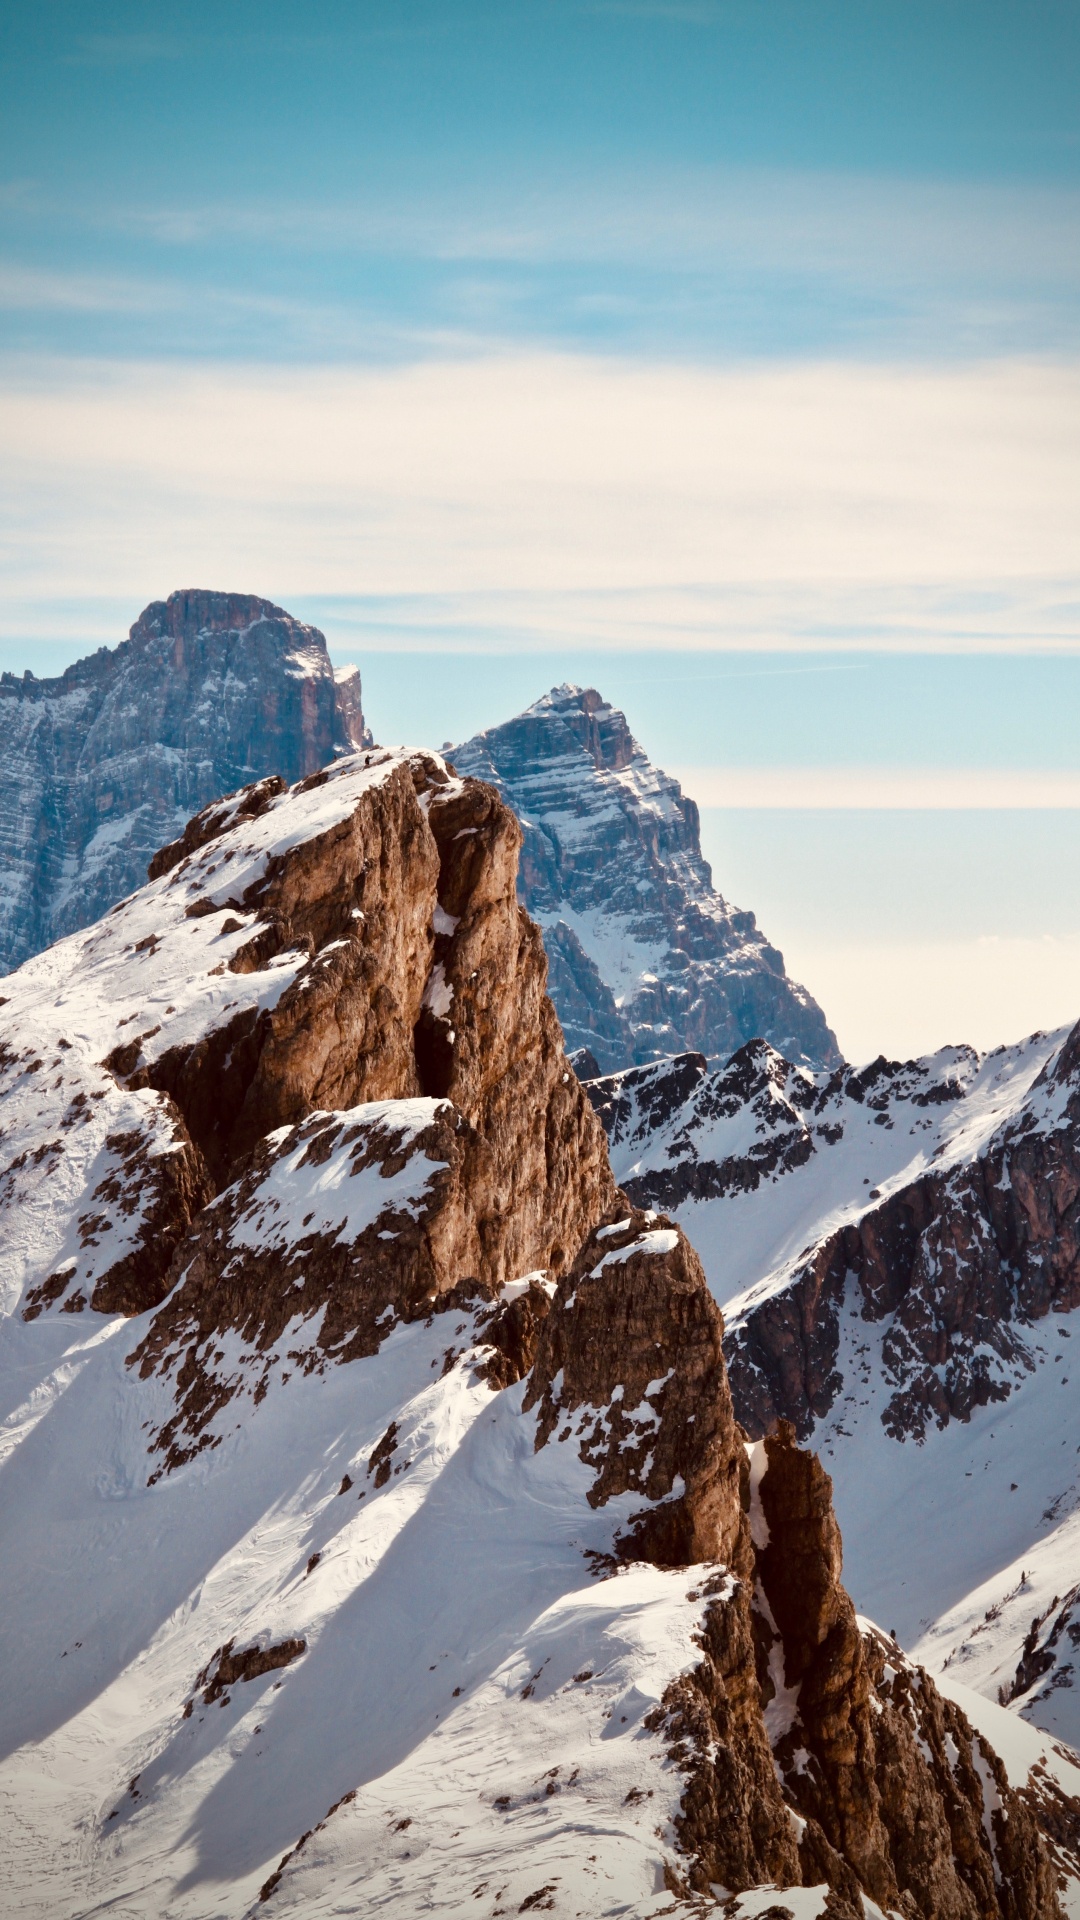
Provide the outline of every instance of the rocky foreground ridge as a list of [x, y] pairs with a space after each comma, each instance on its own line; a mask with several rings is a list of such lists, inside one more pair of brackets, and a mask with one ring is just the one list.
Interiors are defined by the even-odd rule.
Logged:
[[275, 773], [292, 782], [366, 742], [358, 673], [350, 669], [335, 677], [322, 634], [255, 595], [183, 591], [145, 608], [124, 642], [79, 661], [56, 679], [0, 677], [0, 974], [60, 937], [91, 922], [144, 881], [148, 859], [197, 809], [255, 779]]
[[459, 770], [495, 784], [523, 823], [520, 899], [543, 927], [550, 968], [550, 990], [570, 1048], [587, 1050], [597, 1072], [618, 1070], [694, 1048], [718, 1066], [747, 1041], [761, 1036], [792, 1059], [818, 1068], [839, 1065], [840, 1051], [820, 1009], [805, 989], [787, 977], [782, 957], [758, 929], [753, 913], [733, 908], [717, 893], [701, 851], [699, 812], [676, 781], [652, 765], [621, 714], [594, 690], [566, 685], [553, 689], [516, 718], [450, 750]]
[[845, 1592], [828, 1476], [787, 1425], [751, 1446], [732, 1412], [720, 1312], [681, 1227], [615, 1187], [600, 1123], [565, 1059], [538, 930], [515, 900], [519, 825], [496, 791], [431, 755], [366, 751], [292, 784], [266, 779], [202, 813], [153, 860], [149, 883], [94, 927], [40, 954], [3, 983], [0, 1220], [0, 1663], [0, 1864], [10, 1913], [208, 1916], [258, 1912], [660, 1914], [705, 1910], [852, 1920], [886, 1912], [934, 1920], [1049, 1920], [1079, 1881], [1080, 1764], [1048, 1746], [1018, 1771], [995, 1747], [1011, 1716], [974, 1698], [975, 1719], [856, 1614]]
[[926, 1059], [813, 1076], [762, 1045], [745, 1048], [717, 1073], [697, 1054], [597, 1081], [588, 1088], [606, 1125], [616, 1175], [638, 1204], [668, 1207], [695, 1240], [727, 1322], [727, 1353], [736, 1412], [753, 1435], [786, 1418], [825, 1455], [836, 1473], [851, 1576], [859, 1606], [888, 1619], [931, 1667], [1008, 1704], [1045, 1731], [1080, 1740], [1080, 1432], [1071, 1355], [1080, 1285], [1080, 1030], [1062, 1029], [983, 1056], [955, 1047]]

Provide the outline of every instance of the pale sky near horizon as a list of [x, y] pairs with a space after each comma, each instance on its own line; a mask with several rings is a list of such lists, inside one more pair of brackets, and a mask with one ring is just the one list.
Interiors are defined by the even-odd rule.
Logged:
[[983, 1046], [1080, 1015], [1080, 19], [1072, 0], [559, 0], [149, 1], [55, 2], [0, 19], [0, 667], [48, 673], [124, 633], [146, 601], [195, 583], [260, 592], [324, 627], [336, 658], [359, 661], [378, 734], [451, 739], [506, 716], [561, 678], [598, 684], [699, 801], [717, 885], [758, 917], [820, 1000], [853, 1058], [967, 1039]]

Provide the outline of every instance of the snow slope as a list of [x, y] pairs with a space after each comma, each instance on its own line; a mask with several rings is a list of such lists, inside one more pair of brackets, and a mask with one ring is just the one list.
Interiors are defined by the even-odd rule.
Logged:
[[[1074, 1215], [1075, 1070], [1066, 1028], [983, 1056], [955, 1047], [923, 1060], [813, 1076], [764, 1047], [746, 1048], [718, 1073], [694, 1055], [606, 1078], [589, 1089], [607, 1128], [615, 1174], [639, 1202], [667, 1206], [697, 1247], [724, 1313], [735, 1403], [744, 1420], [767, 1419], [771, 1406], [798, 1420], [830, 1468], [845, 1546], [845, 1578], [859, 1606], [891, 1627], [935, 1674], [959, 1676], [996, 1702], [1002, 1692], [1025, 1718], [1074, 1744], [1080, 1741], [1077, 1647], [1080, 1642], [1080, 1376], [1073, 1366], [1075, 1288]], [[991, 1206], [1020, 1193], [1047, 1231], [1042, 1241], [1027, 1220], [1019, 1240], [988, 1245]], [[1047, 1282], [1042, 1295], [1027, 1288], [1023, 1263]], [[1039, 1183], [1029, 1174], [1032, 1154], [1045, 1160]]]
[[[316, 1889], [332, 1885], [329, 1910], [362, 1875], [364, 1912], [486, 1912], [570, 1875], [599, 1889], [594, 1911], [653, 1911], [682, 1782], [662, 1743], [641, 1724], [671, 1678], [698, 1660], [693, 1638], [703, 1607], [694, 1572], [637, 1568], [597, 1585], [583, 1554], [608, 1550], [633, 1496], [594, 1512], [583, 1497], [590, 1475], [569, 1445], [533, 1452], [535, 1417], [521, 1414], [521, 1387], [496, 1395], [475, 1373], [472, 1319], [398, 1328], [375, 1357], [321, 1375], [280, 1379], [212, 1454], [149, 1487], [144, 1425], [161, 1417], [162, 1381], [140, 1382], [125, 1365], [146, 1325], [112, 1319], [87, 1342], [59, 1322], [4, 1324], [2, 1377], [20, 1379], [26, 1398], [7, 1418], [0, 1484], [0, 1663], [7, 1678], [0, 1705], [0, 1793], [8, 1809], [0, 1849], [8, 1913], [245, 1914], [282, 1858], [346, 1793], [354, 1796], [286, 1868], [276, 1906], [321, 1912]], [[195, 1680], [219, 1648], [300, 1639], [307, 1647], [296, 1660], [203, 1704]], [[394, 1467], [378, 1488], [368, 1463], [392, 1420], [398, 1424]], [[448, 1330], [457, 1338], [458, 1362], [443, 1371]]]

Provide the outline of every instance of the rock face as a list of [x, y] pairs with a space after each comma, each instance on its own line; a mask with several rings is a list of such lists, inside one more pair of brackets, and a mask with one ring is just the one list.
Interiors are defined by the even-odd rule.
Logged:
[[635, 1211], [599, 1226], [587, 1240], [543, 1324], [525, 1402], [526, 1409], [539, 1402], [537, 1445], [543, 1445], [560, 1426], [581, 1436], [579, 1456], [597, 1474], [588, 1496], [593, 1505], [631, 1491], [653, 1503], [618, 1546], [625, 1555], [675, 1567], [714, 1559], [728, 1564], [735, 1553], [740, 1529], [738, 1487], [743, 1454], [732, 1411], [722, 1353], [722, 1325], [689, 1242], [664, 1217]]
[[524, 838], [520, 877], [521, 900], [543, 927], [550, 965], [550, 990], [571, 1049], [586, 1048], [605, 1073], [694, 1047], [718, 1065], [745, 1042], [761, 1035], [794, 1060], [816, 1067], [838, 1064], [840, 1053], [822, 1013], [806, 991], [788, 978], [780, 953], [763, 938], [752, 914], [731, 908], [713, 888], [710, 870], [701, 853], [698, 809], [673, 779], [651, 765], [620, 713], [593, 691], [565, 685], [549, 693], [518, 717], [450, 751], [456, 767], [496, 786], [523, 822]]
[[788, 1796], [807, 1823], [799, 1848], [805, 1865], [824, 1873], [857, 1913], [860, 1888], [884, 1907], [912, 1915], [1021, 1915], [1054, 1911], [1054, 1876], [1040, 1844], [1033, 1810], [1010, 1786], [1002, 1763], [959, 1710], [879, 1632], [860, 1631], [850, 1599], [840, 1584], [841, 1548], [828, 1479], [816, 1457], [795, 1448], [792, 1428], [787, 1424], [760, 1444], [752, 1471], [758, 1535], [759, 1606], [764, 1617], [774, 1751]]
[[719, 1073], [694, 1054], [590, 1083], [589, 1091], [606, 1126], [616, 1177], [637, 1204], [667, 1207], [695, 1240], [727, 1323], [726, 1352], [736, 1413], [755, 1437], [789, 1419], [835, 1471], [855, 1596], [862, 1610], [890, 1620], [931, 1669], [1012, 1706], [1041, 1728], [1075, 1742], [1080, 1736], [1076, 1603], [1080, 1558], [1080, 1481], [1072, 1407], [1080, 1190], [1080, 1093], [1077, 1034], [1064, 1029], [979, 1058], [971, 1049], [951, 1048], [929, 1059], [812, 1076], [761, 1045], [744, 1049]]
[[[607, 1129], [616, 1174], [635, 1201], [678, 1210], [703, 1246], [716, 1249], [711, 1281], [730, 1309], [729, 1362], [738, 1415], [756, 1437], [786, 1418], [806, 1437], [848, 1387], [840, 1355], [842, 1320], [853, 1308], [879, 1352], [874, 1371], [889, 1390], [879, 1413], [886, 1431], [899, 1440], [970, 1416], [973, 1407], [1004, 1400], [1034, 1365], [1023, 1329], [1080, 1303], [1080, 1029], [980, 1058], [970, 1049], [949, 1049], [932, 1059], [811, 1075], [761, 1043], [744, 1048], [718, 1073], [693, 1054], [589, 1083], [590, 1096]], [[758, 1267], [725, 1275], [723, 1221], [735, 1207], [778, 1219], [794, 1258], [782, 1245], [755, 1253]]]
[[8, 971], [59, 937], [89, 924], [143, 881], [148, 859], [200, 806], [270, 773], [294, 781], [368, 742], [355, 670], [335, 676], [322, 634], [269, 603], [250, 595], [186, 591], [146, 607], [123, 643], [79, 661], [56, 680], [0, 675], [0, 861], [6, 877], [0, 904], [0, 972]]
[[[252, 1270], [233, 1297], [215, 1283], [235, 1254], [233, 1239], [284, 1165], [331, 1163], [357, 1195], [370, 1168], [421, 1157], [416, 1193], [426, 1192], [431, 1161], [449, 1168], [412, 1266], [396, 1251], [392, 1295], [401, 1312], [468, 1279], [489, 1295], [523, 1270], [562, 1267], [614, 1192], [601, 1128], [565, 1060], [559, 1026], [545, 994], [541, 937], [514, 898], [518, 823], [492, 790], [452, 778], [438, 757], [373, 751], [297, 782], [265, 781], [208, 810], [154, 860], [152, 881], [84, 940], [77, 937], [12, 976], [0, 1028], [31, 1043], [4, 1051], [8, 1137], [49, 1141], [46, 1153], [16, 1154], [5, 1175], [9, 1270], [16, 1285], [43, 1248], [27, 1204], [64, 1168], [69, 1205], [50, 1207], [51, 1271], [30, 1287], [29, 1313], [80, 1297], [103, 1311], [154, 1305], [193, 1255], [178, 1241], [209, 1195], [244, 1173], [228, 1200], [203, 1219], [195, 1271], [170, 1303], [170, 1327], [251, 1325], [259, 1290]], [[331, 1220], [307, 1249], [311, 1301], [325, 1299], [315, 1275], [341, 1235]], [[295, 1128], [323, 1109], [362, 1108], [361, 1136], [328, 1119], [297, 1136]], [[340, 1277], [336, 1309], [323, 1331], [329, 1345], [345, 1337]], [[273, 1238], [259, 1253], [278, 1277], [277, 1251]], [[277, 1335], [277, 1308], [265, 1298], [266, 1325]], [[74, 1006], [82, 1028], [74, 1044], [66, 1038]], [[376, 1311], [371, 1290], [354, 1335]], [[93, 1166], [89, 1193], [75, 1170]]]
[[[885, 1908], [916, 1916], [1037, 1915], [1056, 1911], [1056, 1884], [1031, 1806], [1010, 1787], [1003, 1765], [953, 1705], [876, 1630], [861, 1631], [841, 1580], [841, 1545], [828, 1478], [815, 1456], [798, 1450], [790, 1424], [748, 1453], [732, 1414], [722, 1360], [722, 1322], [691, 1248], [664, 1216], [636, 1212], [596, 1229], [558, 1292], [543, 1326], [524, 1406], [539, 1405], [536, 1446], [573, 1443], [594, 1478], [586, 1496], [594, 1506], [631, 1492], [650, 1502], [615, 1540], [616, 1553], [668, 1565], [713, 1561], [702, 1641], [705, 1660], [671, 1688], [651, 1717], [689, 1778], [678, 1817], [691, 1891], [769, 1881], [780, 1887], [827, 1882], [835, 1894], [832, 1911], [859, 1920], [864, 1892]], [[785, 1806], [800, 1815], [797, 1838]]]
[[143, 889], [9, 977], [1, 1009], [0, 1423], [0, 1871], [12, 1914], [121, 1909], [135, 1916], [351, 1911], [592, 1914], [663, 1911], [671, 1895], [717, 1908], [733, 1893], [816, 1886], [831, 1920], [863, 1920], [863, 1894], [912, 1920], [1059, 1920], [1058, 1875], [1080, 1888], [1080, 1798], [1011, 1784], [992, 1744], [875, 1630], [860, 1628], [844, 1589], [828, 1477], [786, 1428], [751, 1450], [732, 1410], [721, 1314], [682, 1228], [616, 1189], [597, 1115], [566, 1062], [537, 930], [515, 898], [519, 826], [500, 795], [431, 754], [367, 750], [288, 785], [270, 777], [205, 810], [156, 856]]

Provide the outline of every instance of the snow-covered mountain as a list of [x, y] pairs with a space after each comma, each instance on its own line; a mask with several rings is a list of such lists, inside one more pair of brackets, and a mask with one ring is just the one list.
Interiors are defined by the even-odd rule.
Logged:
[[737, 1414], [754, 1434], [785, 1416], [821, 1451], [834, 1475], [853, 1594], [931, 1664], [1012, 1703], [1041, 1726], [1080, 1739], [1076, 1652], [1080, 1639], [1080, 1401], [1071, 1357], [1080, 1293], [1080, 1026], [980, 1055], [961, 1047], [923, 1060], [812, 1075], [762, 1044], [744, 1049], [719, 1073], [694, 1055], [597, 1081], [589, 1090], [606, 1124], [615, 1175], [639, 1204], [666, 1206], [698, 1247], [727, 1323], [727, 1352]]
[[804, 988], [787, 978], [782, 957], [758, 929], [753, 913], [732, 908], [716, 891], [701, 851], [699, 812], [676, 781], [651, 764], [620, 713], [593, 691], [563, 684], [515, 718], [449, 751], [459, 770], [495, 784], [522, 821], [524, 837], [519, 886], [523, 903], [543, 927], [550, 968], [549, 987], [571, 1049], [586, 1049], [600, 1072], [651, 1061], [691, 1046], [721, 1064], [746, 1041], [762, 1036], [792, 1059], [820, 1068], [838, 1064], [841, 1056], [823, 1014]]
[[787, 1427], [749, 1448], [732, 1415], [718, 1309], [680, 1227], [615, 1188], [600, 1124], [566, 1061], [537, 930], [515, 900], [518, 824], [496, 793], [427, 753], [366, 751], [293, 784], [267, 779], [200, 814], [156, 859], [143, 889], [6, 978], [0, 1016], [0, 1802], [4, 1913], [53, 1920], [103, 1914], [215, 1920], [257, 1913], [647, 1915], [689, 1911], [834, 1920], [1045, 1920], [1080, 1907], [1080, 1761], [950, 1678], [941, 1691], [847, 1599], [827, 1474]]
[[89, 924], [145, 879], [148, 859], [199, 808], [257, 778], [276, 773], [292, 781], [366, 743], [358, 674], [350, 668], [335, 676], [322, 634], [267, 602], [248, 595], [187, 591], [146, 607], [123, 643], [81, 660], [56, 679], [0, 675], [0, 974], [68, 932]]

